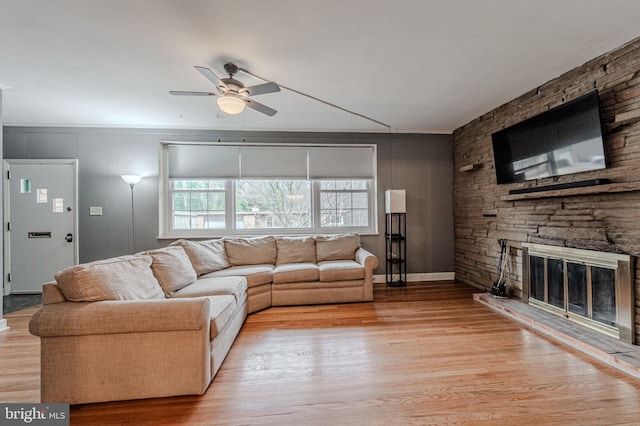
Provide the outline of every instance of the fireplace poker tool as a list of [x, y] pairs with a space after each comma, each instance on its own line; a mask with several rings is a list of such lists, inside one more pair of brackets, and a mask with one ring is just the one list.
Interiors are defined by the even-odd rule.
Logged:
[[493, 283], [493, 284], [490, 290], [491, 294], [497, 297], [508, 297], [507, 290], [505, 273], [506, 267], [506, 258], [507, 239], [499, 239], [498, 241], [501, 250], [499, 259], [498, 263], [497, 274], [497, 281]]

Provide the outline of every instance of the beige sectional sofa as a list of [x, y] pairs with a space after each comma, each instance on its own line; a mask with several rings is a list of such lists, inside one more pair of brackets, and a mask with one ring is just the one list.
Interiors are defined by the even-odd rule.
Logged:
[[248, 314], [273, 306], [372, 301], [373, 297], [373, 271], [378, 265], [378, 259], [360, 246], [360, 238], [355, 233], [309, 237], [286, 237], [228, 238], [204, 241], [179, 240], [165, 248], [74, 266], [56, 274], [56, 281], [43, 285], [43, 305], [30, 320], [30, 332], [41, 338], [41, 401], [75, 404], [204, 393], [221, 365]]

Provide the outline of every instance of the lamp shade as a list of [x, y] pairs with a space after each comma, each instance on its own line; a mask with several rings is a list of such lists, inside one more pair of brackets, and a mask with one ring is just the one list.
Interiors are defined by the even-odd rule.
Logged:
[[385, 193], [385, 213], [406, 213], [406, 190], [386, 190]]
[[142, 177], [138, 175], [123, 175], [121, 176], [123, 180], [123, 181], [130, 185], [135, 185], [141, 181]]
[[228, 94], [218, 98], [217, 103], [220, 109], [224, 112], [231, 115], [235, 115], [240, 113], [244, 110], [245, 106], [245, 102], [241, 99], [234, 95]]

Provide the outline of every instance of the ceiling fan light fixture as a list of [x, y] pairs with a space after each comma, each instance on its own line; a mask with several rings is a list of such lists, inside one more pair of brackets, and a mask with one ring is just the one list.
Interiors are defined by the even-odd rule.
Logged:
[[246, 104], [242, 99], [233, 94], [228, 94], [221, 96], [217, 99], [217, 103], [220, 109], [227, 114], [231, 115], [235, 115], [241, 113], [244, 109]]

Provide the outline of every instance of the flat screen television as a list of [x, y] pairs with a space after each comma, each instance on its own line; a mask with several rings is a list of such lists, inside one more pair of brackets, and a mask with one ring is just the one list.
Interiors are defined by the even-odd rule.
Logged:
[[598, 93], [594, 91], [519, 123], [494, 133], [492, 137], [497, 183], [504, 184], [591, 171], [606, 168], [605, 155], [602, 133]]

